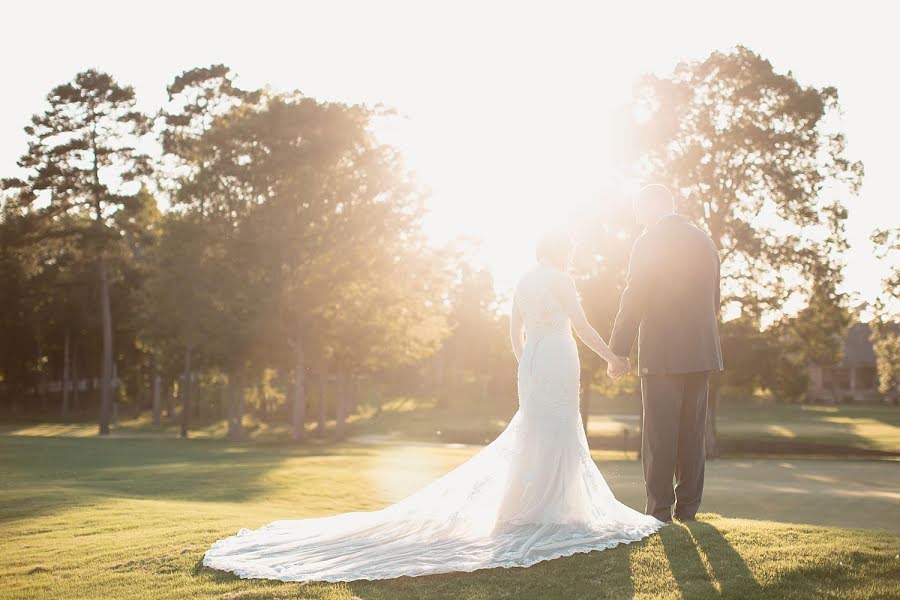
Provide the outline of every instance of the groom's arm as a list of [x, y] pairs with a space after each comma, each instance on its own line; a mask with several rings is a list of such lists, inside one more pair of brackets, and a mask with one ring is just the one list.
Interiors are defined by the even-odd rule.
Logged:
[[623, 292], [610, 340], [610, 347], [616, 355], [624, 357], [629, 356], [642, 319], [644, 315], [649, 288], [648, 253], [646, 236], [641, 236], [636, 241], [632, 249], [626, 281], [626, 286]]

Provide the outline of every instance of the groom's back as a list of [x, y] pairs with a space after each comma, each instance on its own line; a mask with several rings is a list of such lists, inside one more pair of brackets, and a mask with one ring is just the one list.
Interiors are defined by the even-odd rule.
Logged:
[[676, 214], [664, 219], [646, 232], [634, 249], [641, 254], [636, 259], [644, 264], [647, 288], [639, 335], [639, 368], [641, 374], [664, 373], [683, 373], [721, 370], [722, 362], [718, 330], [719, 290], [719, 262], [717, 250], [707, 234]]

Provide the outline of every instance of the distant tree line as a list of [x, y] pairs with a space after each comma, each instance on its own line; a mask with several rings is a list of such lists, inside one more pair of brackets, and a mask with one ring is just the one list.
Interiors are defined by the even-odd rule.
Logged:
[[[229, 67], [216, 65], [184, 71], [167, 87], [168, 101], [157, 115], [137, 111], [134, 89], [92, 69], [53, 89], [26, 129], [29, 147], [19, 162], [21, 176], [3, 179], [0, 218], [0, 411], [19, 414], [56, 412], [65, 419], [97, 415], [100, 434], [109, 433], [115, 410], [150, 410], [155, 422], [178, 418], [186, 437], [193, 417], [225, 419], [229, 436], [241, 437], [246, 411], [291, 424], [294, 440], [302, 441], [313, 426], [321, 435], [332, 418], [339, 438], [363, 388], [376, 405], [388, 393], [426, 394], [447, 405], [463, 397], [509, 407], [515, 403], [515, 365], [506, 343], [506, 323], [490, 276], [469, 266], [460, 252], [427, 244], [421, 225], [428, 193], [404, 167], [401, 156], [371, 133], [377, 110], [262, 89], [240, 89]], [[862, 183], [862, 165], [845, 158], [843, 135], [828, 128], [838, 108], [836, 89], [804, 86], [746, 48], [679, 65], [668, 77], [648, 76], [637, 83], [632, 103], [618, 116], [623, 175], [668, 183], [680, 197], [679, 210], [711, 235], [722, 253], [725, 304], [740, 315], [722, 325], [728, 371], [718, 379], [717, 390], [769, 390], [785, 400], [802, 397], [807, 363], [839, 361], [841, 335], [854, 317], [849, 298], [841, 293], [847, 204]], [[612, 196], [599, 199], [571, 228], [578, 242], [575, 275], [590, 316], [604, 334], [611, 324], [636, 230], [624, 199]], [[634, 380], [613, 385], [603, 380], [597, 359], [584, 355], [583, 390], [599, 385], [606, 393], [633, 392]], [[881, 353], [889, 364], [897, 348], [885, 332]], [[884, 232], [875, 238], [887, 253], [897, 239]], [[789, 300], [799, 301], [799, 311], [784, 311]]]
[[[447, 260], [425, 244], [420, 225], [425, 194], [404, 169], [397, 152], [374, 139], [369, 126], [374, 113], [365, 107], [319, 102], [296, 93], [282, 94], [238, 89], [228, 68], [219, 65], [183, 72], [168, 88], [168, 103], [155, 119], [136, 111], [134, 90], [103, 73], [88, 70], [48, 94], [48, 107], [26, 128], [30, 146], [20, 162], [26, 176], [4, 181], [2, 240], [5, 285], [2, 378], [7, 403], [20, 402], [30, 394], [46, 407], [47, 379], [62, 381], [58, 408], [64, 415], [80, 408], [79, 390], [71, 383], [82, 375], [98, 379], [96, 401], [101, 435], [108, 433], [114, 401], [143, 407], [148, 398], [158, 422], [166, 398], [177, 388], [181, 406], [182, 435], [187, 435], [195, 387], [222, 387], [219, 405], [232, 436], [240, 436], [245, 397], [273, 382], [284, 391], [296, 440], [304, 438], [309, 374], [337, 386], [334, 411], [341, 436], [353, 379], [402, 368], [434, 352], [446, 329]], [[153, 159], [143, 151], [149, 134], [160, 140], [162, 155]], [[162, 213], [148, 183], [169, 197], [172, 209]], [[265, 393], [255, 399], [265, 409]]]

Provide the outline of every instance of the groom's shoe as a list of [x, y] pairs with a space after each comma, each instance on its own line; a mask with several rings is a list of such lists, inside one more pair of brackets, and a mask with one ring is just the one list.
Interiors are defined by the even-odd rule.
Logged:
[[696, 517], [694, 516], [681, 516], [676, 514], [674, 517], [675, 520], [679, 522], [691, 522], [696, 521]]

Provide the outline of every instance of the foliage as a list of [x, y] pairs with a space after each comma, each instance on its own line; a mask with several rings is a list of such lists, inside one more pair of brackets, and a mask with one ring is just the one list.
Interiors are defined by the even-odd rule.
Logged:
[[[807, 364], [833, 365], [838, 361], [842, 336], [850, 322], [846, 296], [836, 292], [843, 276], [842, 252], [847, 248], [844, 223], [847, 217], [846, 199], [856, 195], [862, 183], [863, 166], [845, 157], [845, 137], [833, 128], [839, 109], [837, 89], [801, 85], [791, 73], [778, 73], [769, 61], [741, 46], [727, 52], [714, 52], [702, 61], [680, 63], [669, 77], [646, 76], [636, 85], [633, 104], [623, 118], [622, 133], [628, 136], [626, 156], [638, 176], [671, 185], [677, 194], [678, 210], [710, 234], [721, 255], [724, 307], [739, 308], [742, 320], [722, 329], [728, 383], [738, 383], [746, 389], [763, 381], [781, 397], [798, 398], [805, 391]], [[747, 325], [761, 326], [764, 315], [777, 318], [766, 339]], [[788, 301], [805, 299], [805, 307], [795, 316], [784, 310]]]
[[900, 313], [897, 306], [900, 301], [900, 267], [896, 261], [900, 253], [900, 231], [884, 229], [874, 232], [871, 238], [876, 247], [876, 256], [883, 260], [895, 259], [890, 272], [883, 282], [884, 297], [875, 303], [874, 309], [875, 315], [870, 323], [871, 337], [876, 357], [876, 363], [879, 380], [879, 392], [896, 395], [900, 389]]
[[98, 264], [99, 311], [101, 316], [100, 434], [108, 434], [112, 408], [113, 332], [108, 254], [120, 243], [121, 226], [132, 224], [128, 219], [117, 219], [118, 214], [138, 198], [138, 191], [133, 184], [150, 174], [150, 158], [138, 149], [140, 138], [149, 131], [149, 119], [135, 109], [136, 98], [133, 88], [121, 85], [106, 73], [89, 70], [77, 74], [73, 81], [55, 87], [47, 97], [48, 109], [33, 116], [25, 131], [29, 138], [29, 149], [17, 164], [26, 172], [25, 179], [11, 178], [2, 180], [2, 188], [17, 192], [13, 198], [17, 210], [31, 216], [34, 226], [32, 244], [42, 237], [65, 236], [74, 238], [88, 250], [88, 258]]
[[[308, 98], [301, 93], [242, 88], [230, 67], [216, 64], [183, 71], [167, 86], [167, 102], [154, 120], [136, 111], [134, 90], [93, 69], [50, 91], [47, 108], [28, 125], [29, 146], [20, 163], [20, 177], [5, 179], [0, 220], [0, 265], [3, 339], [0, 343], [0, 388], [6, 410], [48, 411], [62, 399], [46, 391], [64, 377], [118, 379], [118, 387], [100, 386], [121, 407], [146, 408], [155, 375], [161, 375], [167, 404], [196, 393], [195, 416], [222, 415], [240, 396], [249, 409], [276, 419], [291, 413], [299, 436], [311, 390], [324, 389], [323, 414], [347, 398], [330, 390], [330, 381], [368, 382], [372, 397], [387, 390], [417, 394], [427, 382], [448, 398], [466, 397], [505, 406], [515, 398], [515, 365], [508, 347], [507, 323], [490, 277], [457, 253], [431, 247], [421, 229], [428, 193], [406, 168], [400, 154], [373, 135], [374, 109]], [[623, 160], [641, 175], [671, 183], [681, 198], [680, 210], [712, 234], [725, 258], [728, 299], [741, 310], [739, 319], [722, 325], [727, 364], [722, 384], [749, 397], [760, 387], [788, 399], [804, 390], [806, 362], [836, 362], [838, 342], [850, 314], [839, 290], [845, 202], [859, 187], [863, 169], [845, 157], [843, 137], [832, 129], [839, 108], [835, 89], [804, 86], [744, 47], [678, 66], [669, 77], [643, 77], [623, 123], [635, 142]], [[637, 233], [626, 197], [606, 190], [569, 225], [577, 243], [574, 275], [590, 320], [604, 336], [611, 328], [631, 244]], [[636, 377], [608, 383], [592, 353], [584, 353], [582, 386], [612, 396], [636, 392]], [[893, 382], [894, 345], [876, 340], [884, 377]], [[75, 415], [95, 413], [95, 388], [76, 396]], [[806, 307], [796, 314], [783, 314], [785, 302], [799, 288]], [[153, 129], [162, 154], [148, 158], [142, 137]], [[101, 399], [101, 430], [107, 431], [111, 398]], [[875, 241], [890, 245], [888, 232]], [[774, 325], [760, 329], [774, 315]]]
[[839, 110], [837, 89], [802, 86], [791, 73], [778, 73], [770, 62], [743, 46], [728, 52], [714, 52], [702, 61], [680, 63], [670, 77], [646, 76], [636, 86], [634, 103], [624, 119], [632, 156], [640, 176], [672, 185], [679, 197], [678, 210], [709, 233], [721, 253], [726, 295], [723, 300], [779, 312], [800, 281], [840, 282], [840, 253], [847, 248], [843, 225], [848, 213], [844, 198], [856, 194], [862, 182], [863, 166], [845, 157], [845, 136], [832, 130], [832, 120]]
[[[719, 383], [733, 392], [738, 392], [744, 397], [751, 397], [757, 388], [774, 387], [782, 396], [791, 394], [782, 385], [778, 385], [771, 375], [779, 372], [778, 349], [780, 345], [775, 338], [772, 331], [763, 333], [758, 316], [742, 313], [739, 317], [722, 323], [720, 327], [720, 332], [723, 355], [727, 357], [726, 370], [719, 376]], [[791, 361], [791, 366], [797, 368], [795, 364]]]

